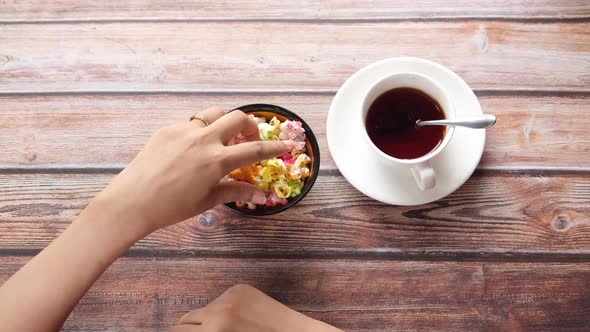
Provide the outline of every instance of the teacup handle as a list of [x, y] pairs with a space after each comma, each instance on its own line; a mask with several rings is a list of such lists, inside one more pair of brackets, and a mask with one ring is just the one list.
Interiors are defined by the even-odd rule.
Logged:
[[422, 190], [427, 190], [433, 188], [436, 184], [436, 180], [435, 173], [429, 161], [425, 161], [416, 165], [411, 168], [411, 172], [418, 186]]

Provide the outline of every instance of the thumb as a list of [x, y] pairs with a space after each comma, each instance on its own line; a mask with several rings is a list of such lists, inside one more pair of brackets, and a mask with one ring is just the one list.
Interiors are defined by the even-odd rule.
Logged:
[[252, 184], [240, 181], [222, 181], [214, 187], [213, 194], [213, 199], [215, 204], [219, 204], [238, 201], [250, 202], [256, 204], [264, 204], [266, 201], [266, 195], [259, 188]]

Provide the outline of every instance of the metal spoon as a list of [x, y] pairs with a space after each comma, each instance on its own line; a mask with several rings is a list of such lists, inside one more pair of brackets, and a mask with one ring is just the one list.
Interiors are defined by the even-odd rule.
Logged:
[[496, 121], [496, 116], [489, 114], [485, 114], [477, 117], [463, 119], [453, 120], [435, 120], [425, 121], [417, 120], [416, 125], [417, 127], [433, 125], [444, 126], [459, 126], [471, 128], [476, 129], [488, 128], [494, 125]]

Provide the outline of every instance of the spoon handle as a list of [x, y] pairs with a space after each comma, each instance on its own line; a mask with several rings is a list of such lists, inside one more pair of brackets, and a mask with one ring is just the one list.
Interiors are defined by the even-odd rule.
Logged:
[[484, 114], [484, 115], [472, 118], [461, 119], [455, 120], [440, 120], [422, 121], [418, 120], [416, 123], [416, 126], [440, 125], [445, 126], [459, 126], [477, 129], [488, 128], [495, 124], [496, 120], [496, 116], [489, 114]]

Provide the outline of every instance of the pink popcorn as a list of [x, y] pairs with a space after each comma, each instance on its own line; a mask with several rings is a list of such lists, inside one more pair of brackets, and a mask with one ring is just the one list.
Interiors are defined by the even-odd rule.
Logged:
[[280, 130], [279, 139], [284, 140], [291, 140], [299, 142], [305, 141], [305, 131], [300, 121], [294, 121], [288, 120], [280, 124]]
[[285, 154], [280, 157], [282, 159], [286, 166], [293, 164], [295, 161], [295, 159], [291, 153], [290, 152]]
[[280, 198], [276, 193], [273, 186], [272, 188], [271, 186], [270, 191], [267, 195], [267, 197], [266, 206], [271, 207], [273, 207], [279, 205], [284, 205], [288, 203], [288, 200], [285, 198]]

